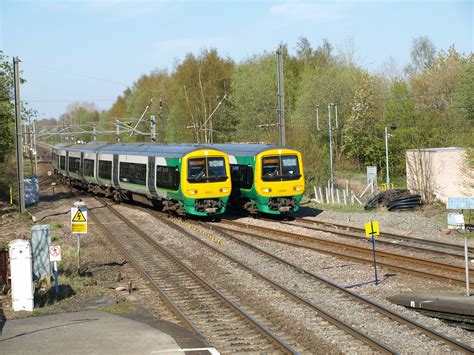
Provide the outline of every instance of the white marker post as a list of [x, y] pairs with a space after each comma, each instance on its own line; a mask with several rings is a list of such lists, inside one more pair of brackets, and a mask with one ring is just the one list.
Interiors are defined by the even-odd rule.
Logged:
[[[446, 208], [448, 210], [456, 210], [459, 212], [453, 213], [448, 213], [448, 228], [451, 229], [461, 230], [465, 231], [465, 224], [464, 219], [463, 210], [474, 210], [474, 197], [456, 196], [449, 196], [447, 201]], [[469, 269], [468, 246], [468, 238], [464, 236], [465, 267], [466, 285], [466, 296], [470, 298], [469, 279]]]
[[74, 207], [71, 208], [71, 233], [76, 234], [77, 238], [77, 266], [78, 274], [80, 274], [80, 234], [87, 234], [87, 210], [83, 201], [79, 200], [74, 203]]
[[55, 281], [55, 292], [56, 296], [57, 296], [59, 292], [58, 287], [58, 273], [57, 262], [62, 260], [61, 259], [61, 247], [59, 246], [50, 246], [49, 248], [50, 258], [50, 262], [53, 262], [54, 275]]
[[470, 284], [469, 274], [469, 270], [468, 251], [468, 239], [465, 235], [464, 237], [464, 242], [465, 262], [465, 266], [466, 286], [466, 296], [469, 297], [470, 297], [470, 287], [469, 282]]

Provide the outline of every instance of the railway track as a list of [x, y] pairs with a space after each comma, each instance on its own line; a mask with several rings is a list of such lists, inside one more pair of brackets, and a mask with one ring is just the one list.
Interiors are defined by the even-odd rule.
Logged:
[[97, 225], [108, 234], [114, 242], [145, 277], [165, 301], [173, 310], [180, 324], [202, 336], [222, 352], [249, 352], [262, 351], [272, 353], [295, 353], [297, 352], [220, 291], [212, 286], [154, 239], [131, 222], [114, 208], [107, 203], [99, 200], [104, 208], [89, 208], [89, 212]]
[[[300, 248], [304, 248], [341, 258], [369, 264], [373, 263], [372, 251], [369, 246], [364, 247], [353, 244], [311, 236], [311, 237], [297, 233], [284, 231], [276, 229], [227, 220], [222, 220], [221, 223], [239, 229], [242, 233], [262, 239], [271, 240], [275, 242]], [[460, 285], [465, 285], [465, 280], [463, 277], [465, 271], [462, 266], [453, 265], [437, 261], [417, 258], [405, 255], [377, 250], [377, 263], [390, 269], [415, 275], [420, 277], [452, 283]], [[259, 231], [261, 234], [250, 233], [249, 230]], [[272, 237], [277, 235], [282, 236], [284, 239]], [[473, 283], [472, 277], [470, 283]]]
[[[419, 251], [434, 253], [443, 256], [451, 256], [464, 258], [464, 246], [455, 244], [437, 241], [398, 234], [385, 232], [381, 232], [377, 242], [383, 245], [399, 246], [401, 248], [408, 248]], [[361, 239], [365, 238], [365, 230], [362, 228], [328, 222], [312, 220], [299, 217], [295, 217], [293, 222], [280, 221], [280, 223], [306, 228], [312, 230], [334, 233], [343, 237], [354, 239]], [[471, 251], [471, 256], [473, 256]]]
[[[298, 351], [303, 353], [314, 352], [318, 345], [315, 341], [317, 334], [328, 333], [328, 325], [333, 327], [329, 329], [331, 338], [327, 340], [346, 344], [344, 349], [358, 353], [376, 352], [385, 353], [397, 353], [395, 350], [374, 337], [355, 328], [348, 322], [343, 321], [330, 312], [325, 310], [309, 300], [304, 298], [280, 283], [275, 281], [255, 268], [248, 266], [243, 262], [196, 236], [196, 232], [208, 238], [213, 242], [219, 244], [219, 238], [213, 237], [202, 231], [204, 224], [187, 222], [180, 226], [184, 222], [164, 220], [161, 213], [152, 213], [153, 216], [218, 255], [219, 258], [228, 259], [218, 263], [232, 262], [236, 267], [251, 273], [252, 277], [257, 278], [258, 284], [269, 284], [274, 290], [271, 295], [279, 299], [283, 299], [287, 302], [285, 308], [291, 309], [295, 312], [304, 312], [306, 319], [301, 322], [307, 325], [291, 324], [296, 321], [281, 314], [281, 310], [271, 312], [268, 308], [268, 300], [256, 302], [257, 294], [253, 293], [250, 300], [236, 294], [239, 290], [228, 290], [228, 293], [234, 293], [234, 297], [238, 297], [238, 304], [245, 304], [250, 308], [256, 309], [260, 316], [266, 318], [261, 322], [269, 322], [269, 327], [277, 328], [284, 339], [288, 338], [289, 343], [295, 342], [299, 343]], [[225, 280], [217, 280], [222, 284], [229, 283]], [[189, 225], [199, 227], [189, 229]]]
[[[245, 249], [244, 253], [254, 253], [266, 260], [257, 264], [264, 265], [263, 270], [271, 270], [270, 275], [280, 274], [278, 268], [283, 272], [287, 271], [284, 279], [287, 284], [292, 284], [299, 280], [304, 284], [312, 285], [312, 291], [306, 293], [299, 290], [298, 300], [315, 307], [320, 312], [327, 312], [339, 322], [351, 325], [352, 335], [358, 338], [372, 334], [377, 334], [376, 341], [380, 344], [384, 344], [385, 350], [396, 353], [400, 352], [396, 345], [390, 343], [390, 336], [386, 334], [389, 327], [386, 323], [395, 322], [402, 326], [406, 336], [412, 338], [419, 337], [421, 343], [426, 342], [423, 337], [428, 337], [437, 344], [438, 350], [445, 351], [447, 346], [448, 349], [471, 353], [474, 349], [453, 339], [445, 336], [401, 315], [394, 313], [387, 308], [337, 285], [332, 282], [275, 255], [237, 237], [217, 226], [198, 222], [194, 224], [213, 233], [217, 233], [219, 238], [225, 238], [224, 244], [230, 244], [226, 250], [234, 250], [238, 247]], [[200, 242], [220, 254], [228, 258], [242, 267], [242, 263], [230, 254], [201, 240]], [[324, 307], [331, 308], [327, 300], [337, 303], [339, 309], [351, 311], [340, 311], [338, 316], [334, 309], [324, 311]], [[284, 282], [279, 286], [287, 292], [292, 292]], [[379, 332], [366, 324], [368, 323], [378, 328]], [[276, 281], [270, 278], [270, 282], [275, 283], [282, 282], [282, 280]], [[397, 337], [405, 338], [404, 334], [396, 334]], [[253, 273], [266, 272], [253, 269]], [[267, 280], [269, 276], [259, 275]], [[289, 267], [293, 274], [288, 273]], [[246, 264], [244, 268], [251, 268]], [[353, 313], [358, 314], [355, 318]], [[371, 341], [375, 340], [372, 335]], [[363, 317], [359, 317], [362, 312]], [[384, 330], [381, 334], [380, 329]]]

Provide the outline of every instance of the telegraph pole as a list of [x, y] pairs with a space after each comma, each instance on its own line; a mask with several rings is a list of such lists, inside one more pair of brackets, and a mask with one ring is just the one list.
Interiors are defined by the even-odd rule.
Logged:
[[20, 88], [19, 71], [19, 63], [20, 61], [18, 57], [13, 57], [14, 77], [15, 109], [16, 131], [16, 148], [17, 172], [18, 188], [19, 208], [19, 212], [21, 213], [25, 212], [24, 187], [23, 157], [23, 144], [21, 114]]
[[278, 81], [278, 103], [279, 121], [278, 126], [279, 124], [279, 144], [284, 147], [286, 143], [285, 138], [285, 127], [284, 104], [284, 98], [283, 75], [283, 60], [281, 48], [276, 51], [277, 57]]
[[328, 130], [329, 140], [330, 160], [330, 181], [331, 191], [332, 191], [334, 183], [333, 163], [332, 139], [332, 132], [331, 113], [331, 109], [332, 103], [328, 103]]
[[151, 128], [150, 126], [151, 132], [151, 140], [152, 142], [156, 142], [156, 122], [155, 117], [156, 116], [152, 115], [150, 117], [150, 122]]
[[33, 130], [32, 138], [33, 140], [32, 145], [33, 149], [33, 153], [35, 164], [35, 176], [38, 176], [38, 170], [37, 157], [37, 153], [36, 134], [36, 122], [34, 121], [32, 126]]

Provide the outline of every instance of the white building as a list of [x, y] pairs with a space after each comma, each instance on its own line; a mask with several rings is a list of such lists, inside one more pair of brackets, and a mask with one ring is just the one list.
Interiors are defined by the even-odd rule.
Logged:
[[455, 196], [474, 197], [474, 171], [467, 166], [466, 152], [465, 148], [450, 147], [447, 148], [411, 149], [406, 151], [406, 156], [407, 186], [410, 191], [420, 194], [425, 202], [431, 202], [438, 199], [446, 204], [448, 196]]

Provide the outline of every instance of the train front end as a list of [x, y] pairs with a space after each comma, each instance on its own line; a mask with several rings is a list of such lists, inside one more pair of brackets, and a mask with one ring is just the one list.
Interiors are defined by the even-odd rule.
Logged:
[[218, 150], [210, 149], [200, 149], [187, 154], [182, 160], [181, 190], [184, 200], [184, 209], [186, 213], [201, 216], [211, 216], [224, 213], [226, 208], [231, 191], [231, 183], [229, 161], [227, 154]]
[[290, 213], [298, 211], [300, 202], [305, 188], [303, 166], [301, 153], [292, 149], [279, 148], [267, 150], [257, 155], [255, 163], [255, 182], [254, 187], [257, 195], [256, 202], [258, 211], [271, 214], [277, 214]]

